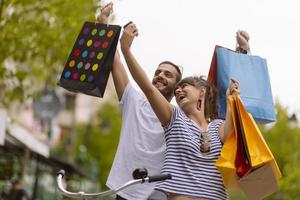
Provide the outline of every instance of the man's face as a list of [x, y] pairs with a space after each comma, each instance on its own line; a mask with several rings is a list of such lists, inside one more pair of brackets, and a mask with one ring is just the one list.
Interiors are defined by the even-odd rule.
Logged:
[[173, 91], [175, 87], [176, 83], [176, 79], [178, 75], [178, 73], [174, 66], [173, 66], [169, 64], [161, 64], [157, 69], [155, 72], [152, 82], [152, 83], [166, 98], [174, 96], [173, 95]]

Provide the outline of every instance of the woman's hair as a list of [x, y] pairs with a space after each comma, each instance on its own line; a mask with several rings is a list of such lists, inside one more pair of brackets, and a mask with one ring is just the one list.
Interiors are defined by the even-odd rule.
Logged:
[[183, 79], [178, 83], [176, 87], [181, 85], [184, 83], [186, 83], [192, 85], [196, 87], [200, 87], [202, 86], [206, 88], [205, 99], [205, 108], [204, 110], [205, 118], [210, 121], [217, 118], [218, 114], [217, 113], [218, 106], [217, 101], [217, 90], [215, 86], [208, 81], [205, 77], [206, 76], [191, 76]]

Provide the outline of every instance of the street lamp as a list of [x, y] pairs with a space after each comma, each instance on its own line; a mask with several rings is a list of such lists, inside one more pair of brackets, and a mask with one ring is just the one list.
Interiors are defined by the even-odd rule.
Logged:
[[33, 103], [33, 109], [35, 116], [43, 122], [47, 122], [48, 128], [48, 137], [50, 140], [52, 130], [51, 129], [51, 123], [53, 118], [58, 114], [61, 109], [62, 106], [60, 101], [54, 89], [49, 89], [46, 85], [42, 91], [41, 91], [39, 96]]

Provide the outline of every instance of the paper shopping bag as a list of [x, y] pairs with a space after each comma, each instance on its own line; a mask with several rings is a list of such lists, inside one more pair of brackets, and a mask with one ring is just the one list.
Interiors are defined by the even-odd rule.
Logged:
[[58, 84], [62, 87], [70, 91], [83, 93], [92, 96], [103, 97], [111, 69], [120, 33], [121, 27], [117, 25], [108, 25], [99, 23], [85, 22], [80, 32], [68, 58]]
[[[222, 147], [222, 149], [219, 157], [217, 161], [216, 162], [216, 166], [220, 172], [223, 178], [223, 182], [225, 187], [228, 189], [236, 189], [240, 188], [238, 181], [239, 177], [237, 176], [236, 169], [236, 164], [235, 164], [237, 148], [237, 136], [235, 131], [236, 127], [236, 123], [234, 123], [234, 129], [233, 131], [228, 137], [225, 141]], [[236, 113], [236, 109], [234, 105], [234, 99], [229, 97], [228, 101], [230, 106], [231, 112], [231, 113]], [[236, 115], [232, 114], [233, 119]]]
[[247, 198], [247, 199], [252, 200], [259, 200], [264, 198], [277, 191], [278, 191], [278, 187], [276, 178], [274, 172], [270, 163], [269, 163], [267, 164], [266, 164], [261, 167], [254, 170], [250, 173], [241, 178], [240, 177], [239, 183]]
[[[282, 176], [276, 162], [270, 150], [264, 140], [254, 120], [249, 113], [248, 114], [243, 105], [239, 96], [235, 96], [228, 99], [232, 117], [234, 130], [228, 137], [224, 143], [221, 152], [219, 159], [216, 161], [216, 165], [220, 172], [223, 178], [223, 183], [228, 190], [229, 188], [234, 189], [240, 188], [239, 178], [246, 176], [254, 170], [259, 167], [269, 164], [271, 165], [274, 176], [278, 179]], [[242, 135], [241, 140], [242, 140], [241, 145], [238, 145], [238, 135]], [[249, 127], [255, 127], [255, 130], [249, 131]], [[240, 151], [240, 148], [245, 149], [245, 151]], [[243, 152], [241, 157], [240, 153]], [[249, 123], [245, 123], [246, 120]], [[248, 124], [252, 123], [252, 125]]]
[[[233, 96], [238, 116], [238, 120], [241, 125], [240, 135], [244, 146], [247, 150], [247, 157], [250, 162], [252, 171], [249, 173], [243, 175], [239, 180], [239, 185], [246, 195], [248, 199], [261, 199], [269, 195], [278, 190], [277, 181], [281, 176], [281, 174], [275, 159], [272, 154], [255, 122], [250, 113], [247, 112], [239, 96]], [[239, 133], [236, 134], [239, 135]], [[238, 167], [237, 170], [238, 173]]]
[[244, 85], [241, 89], [241, 97], [248, 112], [252, 114], [257, 123], [266, 123], [275, 121], [275, 114], [273, 104], [273, 100], [270, 83], [266, 60], [261, 57], [237, 53], [229, 49], [216, 46], [210, 68], [208, 80], [216, 86], [219, 91], [218, 95], [219, 107], [218, 112], [220, 117], [225, 118], [226, 110], [226, 91], [229, 85], [231, 79], [235, 79], [239, 81], [240, 85]]
[[217, 49], [219, 48], [223, 48], [223, 47], [216, 45], [214, 50], [213, 55], [211, 62], [209, 71], [208, 76], [208, 81], [216, 87], [217, 87], [217, 68], [218, 64], [217, 59], [218, 61], [217, 56]]
[[248, 150], [247, 143], [245, 139], [243, 128], [242, 126], [238, 112], [239, 112], [238, 109], [236, 102], [236, 96], [232, 98], [234, 102], [233, 104], [234, 108], [234, 112], [230, 112], [232, 113], [232, 119], [234, 126], [234, 130], [236, 134], [237, 142], [236, 158], [235, 161], [236, 172], [239, 177], [242, 177], [252, 169], [251, 164], [251, 162]]
[[258, 127], [250, 113], [247, 112], [240, 97], [239, 96], [235, 96], [236, 109], [238, 114], [240, 123], [241, 123], [242, 130], [244, 137], [244, 141], [246, 144], [246, 146], [251, 165], [252, 168], [256, 168], [261, 166], [267, 163], [271, 163], [272, 168], [274, 172], [276, 178], [279, 179], [281, 176], [280, 170], [272, 153], [265, 141]]

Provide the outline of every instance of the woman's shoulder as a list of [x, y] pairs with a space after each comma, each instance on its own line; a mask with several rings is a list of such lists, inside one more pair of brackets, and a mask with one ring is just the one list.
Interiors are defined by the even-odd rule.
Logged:
[[218, 127], [224, 123], [226, 121], [223, 119], [213, 119], [209, 124], [209, 126], [213, 126], [216, 127], [217, 126]]

